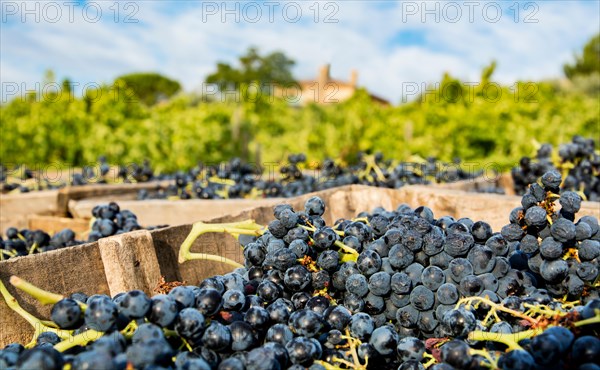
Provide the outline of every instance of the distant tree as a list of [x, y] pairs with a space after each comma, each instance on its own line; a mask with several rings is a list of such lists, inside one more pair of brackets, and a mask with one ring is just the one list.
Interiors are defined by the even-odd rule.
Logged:
[[206, 79], [207, 83], [216, 84], [220, 90], [229, 89], [231, 90], [240, 88], [241, 84], [258, 83], [261, 87], [271, 83], [286, 84], [295, 82], [291, 70], [295, 62], [280, 51], [276, 51], [266, 55], [260, 55], [258, 49], [254, 47], [250, 47], [244, 55], [240, 56], [238, 60], [239, 66], [232, 66], [228, 63], [220, 62], [217, 65], [217, 71], [209, 75]]
[[72, 94], [73, 92], [72, 81], [68, 78], [64, 78], [61, 85], [62, 85], [62, 93], [67, 94]]
[[149, 106], [156, 104], [158, 101], [169, 98], [181, 90], [181, 86], [180, 83], [157, 73], [134, 73], [121, 76], [116, 79], [115, 82], [120, 81], [124, 82], [129, 89], [131, 89], [140, 100], [142, 102]]
[[581, 55], [575, 55], [575, 63], [572, 65], [568, 64], [564, 65], [564, 71], [566, 76], [570, 79], [580, 75], [590, 75], [594, 73], [600, 73], [600, 34], [596, 34], [584, 47]]

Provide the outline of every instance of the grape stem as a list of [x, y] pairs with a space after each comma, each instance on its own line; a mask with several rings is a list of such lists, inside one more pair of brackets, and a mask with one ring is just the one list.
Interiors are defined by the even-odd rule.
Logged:
[[595, 316], [587, 319], [578, 321], [573, 324], [573, 326], [577, 327], [594, 324], [600, 324], [600, 310], [596, 310], [595, 312], [596, 312]]
[[258, 236], [262, 234], [264, 227], [254, 222], [254, 220], [248, 220], [234, 223], [209, 224], [202, 222], [193, 223], [192, 229], [180, 247], [178, 262], [183, 263], [190, 260], [198, 259], [215, 261], [227, 264], [237, 268], [244, 266], [233, 260], [224, 257], [201, 253], [192, 253], [190, 250], [195, 240], [205, 233], [228, 233], [234, 236], [245, 235], [249, 235]]
[[0, 291], [8, 307], [28, 322], [34, 329], [34, 334], [32, 340], [24, 347], [31, 348], [35, 345], [38, 336], [44, 332], [52, 332], [58, 335], [63, 340], [71, 337], [70, 333], [67, 331], [48, 326], [44, 322], [22, 308], [14, 297], [9, 292], [3, 282], [0, 279]]
[[470, 306], [474, 302], [476, 302], [474, 306], [483, 303], [490, 306], [490, 310], [495, 310], [504, 312], [527, 321], [536, 326], [539, 322], [535, 318], [530, 317], [523, 313], [506, 307], [500, 304], [495, 303], [486, 297], [478, 297], [467, 297], [459, 300], [456, 305], [456, 310], [462, 305]]
[[[64, 296], [46, 291], [14, 275], [10, 277], [10, 283], [18, 289], [23, 291], [34, 298], [42, 304], [55, 304], [61, 300], [65, 298]], [[78, 303], [83, 311], [87, 308], [86, 304], [79, 302]]]
[[54, 345], [54, 347], [58, 352], [63, 352], [78, 345], [83, 346], [100, 338], [105, 333], [91, 329], [85, 331], [74, 336], [70, 336], [70, 337]]
[[474, 356], [477, 355], [482, 357], [489, 363], [487, 364], [484, 363], [480, 365], [491, 367], [489, 368], [491, 369], [499, 369], [497, 358], [493, 356], [492, 355], [491, 353], [485, 350], [481, 349], [472, 349], [471, 347], [470, 351], [470, 355]]
[[484, 331], [477, 330], [469, 333], [468, 338], [469, 340], [480, 341], [489, 341], [501, 343], [507, 346], [509, 351], [516, 350], [522, 350], [524, 349], [517, 343], [524, 339], [528, 339], [536, 335], [540, 331], [536, 330], [528, 330], [520, 332], [514, 333], [492, 333]]

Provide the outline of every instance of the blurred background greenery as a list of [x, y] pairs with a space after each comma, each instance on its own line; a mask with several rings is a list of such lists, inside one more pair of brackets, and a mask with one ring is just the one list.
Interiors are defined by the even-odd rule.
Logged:
[[[103, 153], [111, 163], [139, 162], [148, 158], [157, 170], [165, 172], [192, 167], [201, 161], [210, 163], [240, 157], [250, 162], [279, 162], [289, 153], [304, 152], [310, 161], [319, 161], [327, 157], [339, 157], [351, 162], [358, 151], [380, 151], [385, 155], [401, 160], [422, 156], [434, 156], [446, 162], [458, 157], [481, 168], [492, 161], [504, 170], [512, 167], [521, 156], [534, 154], [535, 141], [556, 144], [568, 141], [576, 134], [598, 139], [600, 135], [599, 118], [600, 74], [600, 35], [595, 35], [571, 64], [564, 66], [565, 76], [552, 80], [520, 83], [495, 89], [487, 89], [493, 79], [494, 63], [482, 71], [480, 83], [473, 89], [446, 73], [434, 93], [403, 103], [386, 105], [373, 101], [366, 90], [359, 89], [349, 100], [330, 105], [310, 104], [300, 106], [274, 96], [272, 89], [264, 89], [258, 94], [206, 95], [182, 92], [180, 83], [155, 73], [136, 73], [123, 76], [94, 90], [87, 90], [86, 96], [73, 96], [68, 78], [62, 81], [62, 90], [39, 97], [33, 95], [14, 99], [0, 107], [3, 144], [0, 148], [3, 163], [22, 163], [31, 166], [49, 163], [79, 166], [95, 162]], [[206, 81], [222, 91], [242, 90], [252, 83], [294, 83], [291, 68], [295, 62], [279, 52], [261, 55], [259, 50], [252, 48], [240, 57], [238, 66], [220, 63]], [[50, 72], [45, 77], [46, 84], [55, 81], [54, 73]]]

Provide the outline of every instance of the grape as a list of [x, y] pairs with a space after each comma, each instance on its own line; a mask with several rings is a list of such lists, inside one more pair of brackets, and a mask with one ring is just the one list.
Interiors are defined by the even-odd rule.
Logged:
[[496, 256], [505, 256], [508, 252], [508, 243], [501, 234], [494, 234], [486, 241], [485, 246], [491, 249]]
[[578, 254], [579, 258], [583, 261], [591, 261], [599, 257], [600, 257], [600, 242], [593, 240], [583, 240], [580, 244], [578, 250]]
[[88, 306], [85, 312], [85, 323], [90, 327], [98, 331], [104, 332], [113, 328], [117, 321], [118, 313], [118, 307], [106, 296], [96, 296], [98, 297], [88, 299]]
[[409, 294], [411, 290], [412, 286], [412, 281], [410, 277], [406, 273], [402, 272], [398, 272], [391, 276], [391, 288], [394, 293], [399, 294]]
[[225, 326], [218, 322], [212, 321], [208, 326], [204, 332], [202, 337], [202, 341], [203, 345], [210, 349], [217, 351], [223, 350], [229, 346], [231, 342], [231, 333], [229, 327]]
[[310, 197], [305, 203], [304, 207], [306, 211], [309, 216], [322, 216], [324, 213], [325, 209], [325, 205], [321, 198], [317, 197]]
[[286, 350], [292, 363], [306, 366], [311, 364], [315, 357], [318, 352], [318, 349], [315, 343], [311, 341], [307, 338], [301, 336], [293, 339], [285, 344]]
[[413, 305], [417, 310], [422, 311], [430, 310], [433, 306], [435, 301], [435, 297], [433, 292], [424, 286], [421, 285], [414, 288], [410, 294], [410, 299], [411, 305]]
[[561, 193], [559, 201], [563, 210], [570, 213], [576, 213], [580, 210], [582, 198], [576, 193], [571, 191], [565, 191]]
[[543, 333], [533, 338], [531, 342], [531, 350], [533, 353], [533, 357], [536, 363], [538, 364], [547, 366], [554, 363], [560, 359], [561, 355], [561, 346], [559, 341], [553, 334]]
[[541, 256], [545, 259], [556, 259], [561, 256], [563, 252], [563, 244], [551, 237], [548, 237], [543, 240], [540, 246], [540, 250]]
[[177, 286], [169, 292], [169, 295], [183, 308], [193, 307], [195, 304], [195, 296], [191, 286]]
[[313, 311], [306, 309], [301, 309], [291, 314], [289, 321], [289, 323], [295, 332], [301, 335], [309, 338], [314, 336], [321, 330], [322, 326], [321, 316]]
[[575, 362], [579, 364], [586, 363], [600, 363], [600, 341], [597, 337], [591, 336], [582, 336], [574, 341], [572, 349], [572, 357]]
[[562, 181], [562, 177], [560, 173], [557, 171], [553, 170], [545, 173], [541, 178], [541, 180], [542, 184], [547, 191], [554, 191], [558, 189]]
[[398, 335], [392, 327], [388, 326], [381, 326], [376, 329], [372, 332], [370, 337], [369, 342], [379, 354], [384, 356], [392, 354], [396, 349], [398, 341]]
[[185, 308], [180, 311], [175, 323], [174, 329], [181, 337], [194, 343], [199, 342], [205, 329], [205, 317], [200, 312], [193, 308]]
[[371, 316], [365, 313], [359, 312], [351, 316], [349, 325], [350, 329], [350, 333], [355, 337], [361, 340], [365, 340], [375, 329], [375, 324]]
[[396, 319], [399, 325], [406, 328], [412, 328], [416, 327], [418, 322], [419, 316], [419, 311], [415, 307], [411, 305], [407, 305], [398, 309], [396, 315]]
[[432, 291], [436, 291], [445, 281], [445, 277], [444, 273], [442, 269], [436, 266], [429, 266], [424, 268], [421, 275], [421, 280], [423, 284], [427, 288]]
[[144, 317], [150, 309], [151, 305], [151, 300], [145, 294], [145, 293], [139, 290], [131, 290], [133, 291], [126, 292], [123, 297], [119, 302], [118, 306], [121, 313], [129, 319], [136, 319]]
[[16, 369], [62, 369], [64, 361], [59, 352], [52, 348], [40, 347], [26, 350], [20, 355], [16, 365]]
[[458, 283], [468, 275], [472, 275], [474, 270], [472, 265], [467, 259], [461, 258], [456, 258], [451, 261], [448, 267], [449, 275], [451, 279]]
[[373, 274], [379, 270], [381, 266], [381, 258], [377, 252], [370, 250], [366, 250], [359, 254], [357, 261], [357, 266], [361, 273], [367, 276], [369, 276]]
[[229, 327], [231, 335], [232, 341], [231, 348], [235, 351], [242, 351], [247, 350], [251, 348], [255, 345], [256, 340], [251, 325], [244, 321], [234, 321]]
[[440, 286], [436, 292], [436, 297], [439, 302], [444, 305], [450, 305], [455, 303], [458, 301], [459, 295], [458, 291], [455, 285], [450, 283], [445, 283]]
[[521, 227], [517, 224], [516, 223], [512, 223], [505, 226], [501, 229], [501, 234], [506, 240], [510, 242], [513, 241], [519, 241], [524, 237], [525, 233]]
[[494, 257], [493, 251], [489, 248], [485, 246], [478, 245], [474, 245], [468, 253], [467, 258], [471, 264], [473, 268], [473, 272], [477, 275], [490, 272], [493, 270], [496, 261]]
[[473, 224], [471, 231], [476, 243], [484, 243], [492, 236], [493, 232], [491, 226], [487, 223], [483, 221], [478, 221]]
[[542, 208], [538, 206], [534, 206], [526, 210], [524, 218], [526, 224], [531, 227], [535, 227], [541, 229], [545, 227], [547, 223], [547, 215], [546, 211]]
[[472, 313], [462, 308], [459, 308], [445, 312], [442, 318], [441, 323], [447, 331], [456, 337], [463, 337], [467, 335], [471, 331], [475, 329], [476, 323], [476, 319]]
[[259, 306], [251, 306], [246, 312], [244, 316], [244, 320], [250, 324], [253, 329], [257, 330], [261, 330], [266, 329], [269, 323], [270, 319], [269, 312], [265, 309]]
[[390, 292], [391, 288], [391, 278], [389, 273], [385, 272], [378, 272], [370, 276], [368, 283], [368, 288], [371, 293], [378, 296], [385, 296]]
[[453, 340], [441, 346], [441, 353], [442, 361], [451, 365], [457, 368], [467, 368], [470, 363], [472, 359], [469, 351], [470, 351], [469, 345], [465, 342], [460, 340]]
[[314, 246], [321, 250], [325, 250], [331, 248], [338, 239], [338, 237], [334, 230], [328, 227], [324, 227], [317, 230], [314, 234]]
[[543, 278], [547, 281], [551, 283], [556, 283], [561, 281], [567, 276], [568, 272], [568, 264], [566, 261], [558, 259], [560, 260], [544, 260], [540, 267], [540, 273]]
[[531, 355], [527, 352], [522, 350], [513, 350], [503, 355], [498, 362], [499, 366], [504, 369], [524, 370], [533, 369], [534, 367], [534, 360]]
[[473, 245], [474, 241], [473, 237], [469, 234], [463, 233], [455, 233], [447, 235], [444, 245], [444, 251], [453, 257], [460, 257], [465, 256], [470, 249]]
[[409, 249], [402, 245], [396, 244], [390, 248], [388, 256], [389, 261], [393, 268], [400, 270], [410, 265], [414, 260], [414, 255]]
[[266, 339], [271, 342], [276, 342], [284, 345], [292, 339], [294, 335], [289, 326], [279, 323], [274, 325], [269, 328], [266, 335]]
[[52, 321], [56, 323], [61, 329], [71, 330], [76, 328], [80, 326], [83, 322], [82, 311], [79, 305], [76, 301], [72, 299], [67, 298], [61, 300], [54, 305], [51, 312], [51, 317]]

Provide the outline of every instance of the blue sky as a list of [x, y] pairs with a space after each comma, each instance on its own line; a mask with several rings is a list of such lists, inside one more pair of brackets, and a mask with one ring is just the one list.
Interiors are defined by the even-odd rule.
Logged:
[[52, 69], [58, 78], [69, 77], [81, 86], [112, 81], [117, 75], [137, 71], [156, 71], [181, 81], [187, 91], [200, 90], [203, 78], [213, 70], [217, 61], [232, 62], [252, 44], [264, 51], [282, 50], [297, 62], [294, 72], [299, 79], [314, 77], [320, 65], [330, 63], [333, 78], [347, 79], [352, 69], [358, 69], [358, 83], [376, 94], [396, 102], [401, 99], [403, 83], [423, 84], [439, 80], [445, 71], [467, 81], [477, 81], [482, 68], [495, 59], [499, 64], [493, 79], [504, 83], [562, 76], [562, 64], [572, 60], [573, 56], [600, 27], [600, 1], [577, 1], [311, 1], [229, 2], [217, 1], [78, 1], [76, 5], [64, 5], [66, 1], [28, 2], [25, 10], [21, 1], [2, 0], [1, 5], [0, 76], [4, 101], [8, 84], [19, 91], [35, 88], [35, 82], [41, 81], [45, 70]]

